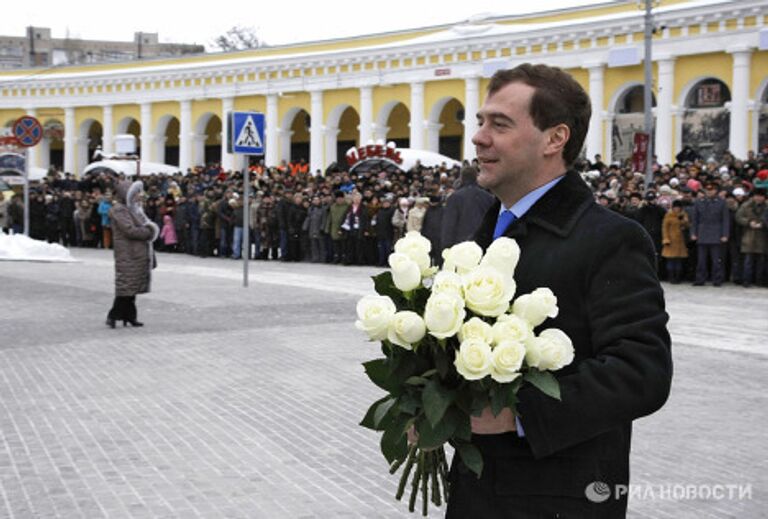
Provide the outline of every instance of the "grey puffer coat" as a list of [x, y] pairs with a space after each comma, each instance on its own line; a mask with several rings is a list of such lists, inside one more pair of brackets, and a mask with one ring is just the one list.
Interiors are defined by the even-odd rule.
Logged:
[[115, 280], [116, 296], [132, 296], [150, 291], [151, 273], [154, 257], [152, 243], [159, 233], [159, 229], [153, 222], [149, 221], [143, 211], [140, 203], [131, 202], [132, 197], [143, 188], [141, 181], [137, 181], [132, 184], [126, 181], [118, 184], [115, 190], [117, 201], [110, 211], [112, 222], [115, 265]]

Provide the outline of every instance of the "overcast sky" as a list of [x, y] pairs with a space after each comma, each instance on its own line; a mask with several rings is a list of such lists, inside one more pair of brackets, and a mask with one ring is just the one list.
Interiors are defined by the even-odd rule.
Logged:
[[284, 44], [374, 33], [463, 21], [472, 16], [484, 13], [504, 15], [597, 3], [635, 1], [628, 0], [471, 0], [460, 2], [449, 2], [445, 0], [382, 0], [378, 1], [306, 0], [276, 0], [269, 1], [221, 0], [205, 3], [174, 0], [134, 0], [97, 2], [81, 0], [4, 0], [9, 4], [0, 17], [0, 35], [23, 36], [27, 26], [49, 27], [54, 38], [72, 37], [77, 38], [132, 41], [134, 32], [158, 32], [161, 42], [194, 43], [206, 45], [210, 50], [213, 39], [235, 25], [255, 27], [262, 40], [271, 45]]

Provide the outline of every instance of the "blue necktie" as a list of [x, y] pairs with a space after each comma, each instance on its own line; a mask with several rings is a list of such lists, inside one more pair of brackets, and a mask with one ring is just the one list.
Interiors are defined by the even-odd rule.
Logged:
[[514, 214], [511, 210], [503, 210], [500, 214], [497, 220], [493, 236], [494, 240], [503, 235], [508, 227], [516, 218]]

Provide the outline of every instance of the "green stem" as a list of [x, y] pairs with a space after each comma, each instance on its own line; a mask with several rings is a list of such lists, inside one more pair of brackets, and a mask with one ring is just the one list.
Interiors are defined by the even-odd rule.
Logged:
[[432, 470], [431, 465], [431, 461], [434, 455], [430, 452], [426, 453], [425, 452], [424, 467], [422, 478], [421, 490], [422, 496], [422, 514], [425, 518], [428, 514], [428, 501], [429, 503], [428, 494], [429, 478]]
[[392, 464], [390, 468], [390, 474], [394, 474], [407, 459], [411, 458], [414, 454], [416, 447], [414, 444], [410, 448], [407, 456], [399, 460], [395, 460]]
[[440, 486], [439, 468], [441, 461], [439, 452], [435, 452], [433, 458], [433, 462], [431, 466], [432, 478], [432, 501], [436, 506], [441, 507], [441, 497], [440, 493], [441, 491]]
[[398, 488], [396, 495], [396, 500], [400, 501], [404, 493], [409, 474], [410, 474], [413, 466], [416, 459], [416, 453], [417, 449], [415, 445], [411, 447], [408, 455], [407, 462], [402, 475], [399, 483]]
[[424, 460], [424, 455], [423, 451], [419, 451], [418, 460], [416, 464], [416, 470], [413, 477], [410, 497], [409, 502], [409, 511], [414, 512], [415, 508], [415, 504], [418, 493], [419, 485], [422, 475]]

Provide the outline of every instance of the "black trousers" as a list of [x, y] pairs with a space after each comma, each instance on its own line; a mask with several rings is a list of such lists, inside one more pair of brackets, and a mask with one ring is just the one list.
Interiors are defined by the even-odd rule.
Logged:
[[135, 296], [116, 296], [113, 305], [108, 314], [108, 318], [117, 321], [135, 321], [137, 317], [137, 309], [135, 303]]
[[525, 440], [517, 437], [516, 432], [497, 435], [475, 436], [472, 442], [481, 450], [484, 466], [480, 479], [462, 463], [458, 455], [454, 455], [449, 477], [451, 485], [445, 519], [624, 519], [626, 515], [627, 497], [604, 496], [594, 501], [589, 500], [589, 488], [603, 478], [585, 470], [582, 464], [573, 459], [553, 456], [536, 460], [526, 452]]

